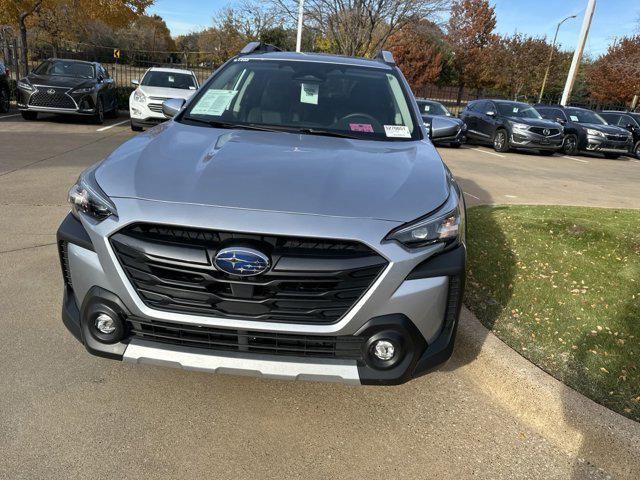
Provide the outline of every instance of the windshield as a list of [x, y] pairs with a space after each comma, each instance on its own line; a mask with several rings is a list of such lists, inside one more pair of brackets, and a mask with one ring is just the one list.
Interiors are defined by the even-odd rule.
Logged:
[[140, 84], [144, 86], [182, 89], [188, 89], [195, 90], [197, 87], [194, 77], [189, 74], [164, 71], [148, 71], [145, 75]]
[[451, 113], [441, 104], [437, 102], [421, 100], [416, 100], [419, 107], [421, 114], [430, 115], [438, 115], [451, 116]]
[[496, 102], [497, 108], [500, 115], [512, 117], [523, 118], [527, 118], [540, 119], [543, 117], [534, 108], [526, 104], [518, 103], [514, 102], [512, 103], [500, 102]]
[[570, 121], [580, 123], [584, 123], [606, 125], [607, 123], [602, 117], [594, 112], [587, 110], [566, 108], [565, 112]]
[[46, 61], [42, 63], [32, 71], [38, 75], [61, 76], [80, 78], [95, 78], [95, 72], [94, 67], [92, 64], [80, 62], [61, 60], [55, 60], [51, 61]]
[[344, 136], [354, 138], [385, 140], [419, 139], [419, 129], [412, 116], [405, 90], [395, 72], [386, 69], [329, 63], [264, 59], [249, 59], [241, 57], [233, 61], [208, 84], [187, 109], [183, 119], [235, 127], [281, 130], [310, 134]]

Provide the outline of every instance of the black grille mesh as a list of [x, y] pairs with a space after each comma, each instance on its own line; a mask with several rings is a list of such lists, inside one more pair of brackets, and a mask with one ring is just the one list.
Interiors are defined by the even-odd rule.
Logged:
[[[364, 245], [348, 241], [256, 235], [142, 224], [135, 224], [111, 236], [111, 243], [125, 272], [142, 300], [151, 308], [183, 313], [242, 319], [296, 323], [334, 323], [351, 308], [373, 282], [387, 263], [385, 259]], [[219, 248], [246, 243], [270, 255], [274, 267], [264, 274], [250, 277], [232, 276], [216, 269], [211, 260]]]
[[[531, 131], [537, 134], [541, 135], [545, 135], [544, 130], [546, 130], [546, 128], [542, 127], [531, 127], [530, 130]], [[549, 132], [546, 136], [553, 136], [558, 134], [560, 130], [552, 128], [548, 128]]]
[[53, 94], [49, 94], [46, 89], [44, 90], [39, 90], [32, 94], [29, 100], [29, 105], [32, 106], [52, 108], [58, 108], [75, 109], [76, 106], [72, 98], [71, 98], [63, 92], [57, 91]]
[[255, 353], [273, 355], [287, 355], [309, 357], [317, 357], [360, 360], [362, 356], [362, 350], [365, 338], [356, 336], [319, 336], [238, 330], [226, 329], [205, 326], [185, 325], [154, 320], [146, 320], [130, 316], [128, 323], [132, 337], [145, 340], [183, 346], [216, 350]]

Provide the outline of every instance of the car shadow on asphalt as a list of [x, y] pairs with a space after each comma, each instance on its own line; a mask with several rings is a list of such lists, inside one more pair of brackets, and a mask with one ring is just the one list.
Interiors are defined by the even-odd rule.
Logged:
[[[488, 330], [492, 329], [495, 322], [499, 317], [512, 296], [513, 280], [516, 273], [516, 259], [510, 248], [505, 235], [494, 216], [494, 212], [504, 207], [494, 206], [477, 220], [467, 217], [467, 281], [464, 305], [476, 304], [474, 314]], [[486, 329], [469, 331], [463, 327], [459, 329], [452, 358], [440, 370], [451, 371], [472, 362], [480, 353], [486, 337]], [[468, 210], [481, 205], [493, 204], [492, 195], [472, 180], [460, 177], [455, 177], [464, 192], [473, 192], [473, 196], [465, 195]], [[499, 282], [491, 281], [491, 285], [498, 285], [489, 292], [485, 291], [489, 282], [482, 281], [488, 275], [497, 275]], [[489, 239], [486, 245], [474, 241], [468, 242], [479, 231], [486, 233], [481, 238]], [[479, 290], [482, 290], [482, 296], [489, 299], [485, 301], [478, 301], [474, 298]], [[500, 267], [496, 274], [495, 265]], [[483, 334], [485, 338], [477, 338]]]

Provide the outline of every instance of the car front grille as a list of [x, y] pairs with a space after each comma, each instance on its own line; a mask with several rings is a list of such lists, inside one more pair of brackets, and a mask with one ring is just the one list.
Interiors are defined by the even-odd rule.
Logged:
[[357, 336], [321, 336], [226, 329], [204, 326], [188, 325], [129, 317], [127, 322], [131, 336], [138, 339], [182, 346], [216, 350], [274, 355], [283, 355], [361, 360], [365, 338]]
[[[547, 129], [543, 127], [530, 127], [530, 131], [537, 134], [545, 136], [553, 136], [559, 134], [559, 129], [557, 129], [551, 128]], [[549, 133], [545, 135], [544, 131], [546, 130], [550, 131], [549, 132]]]
[[162, 113], [162, 104], [148, 103], [147, 107], [148, 105], [149, 110], [154, 111], [152, 112]]
[[[387, 264], [384, 258], [366, 246], [357, 242], [348, 241], [235, 233], [147, 224], [133, 224], [111, 236], [111, 244], [128, 278], [144, 303], [151, 308], [188, 314], [261, 321], [319, 324], [334, 323], [347, 312], [371, 285]], [[212, 261], [217, 251], [226, 246], [250, 245], [270, 256], [273, 267], [264, 274], [246, 277], [231, 275], [217, 269]]]
[[[73, 99], [65, 93], [69, 89], [63, 89], [44, 87], [40, 87], [40, 89], [33, 93], [29, 99], [29, 106], [50, 108], [71, 109], [77, 109], [76, 105]], [[55, 91], [55, 93], [47, 93], [50, 91]]]

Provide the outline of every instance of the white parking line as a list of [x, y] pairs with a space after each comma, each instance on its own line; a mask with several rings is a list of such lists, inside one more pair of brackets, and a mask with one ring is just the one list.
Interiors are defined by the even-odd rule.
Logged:
[[591, 162], [588, 161], [583, 159], [580, 159], [568, 156], [564, 156], [561, 158], [565, 158], [576, 161], [576, 162], [585, 163], [587, 164]]
[[480, 198], [467, 192], [463, 192], [465, 196], [466, 195], [469, 196], [475, 199], [480, 200]]
[[504, 155], [489, 151], [479, 148], [472, 148], [472, 150], [478, 151], [487, 154], [497, 156], [503, 158], [506, 156]]
[[95, 131], [100, 132], [101, 132], [112, 128], [116, 126], [121, 125], [130, 121], [128, 119], [120, 122], [118, 122], [108, 126], [100, 128]]
[[505, 195], [507, 194], [503, 195], [507, 198], [517, 198], [517, 196], [511, 195]]
[[12, 114], [8, 115], [0, 116], [0, 119], [14, 117], [22, 115], [20, 114]]

